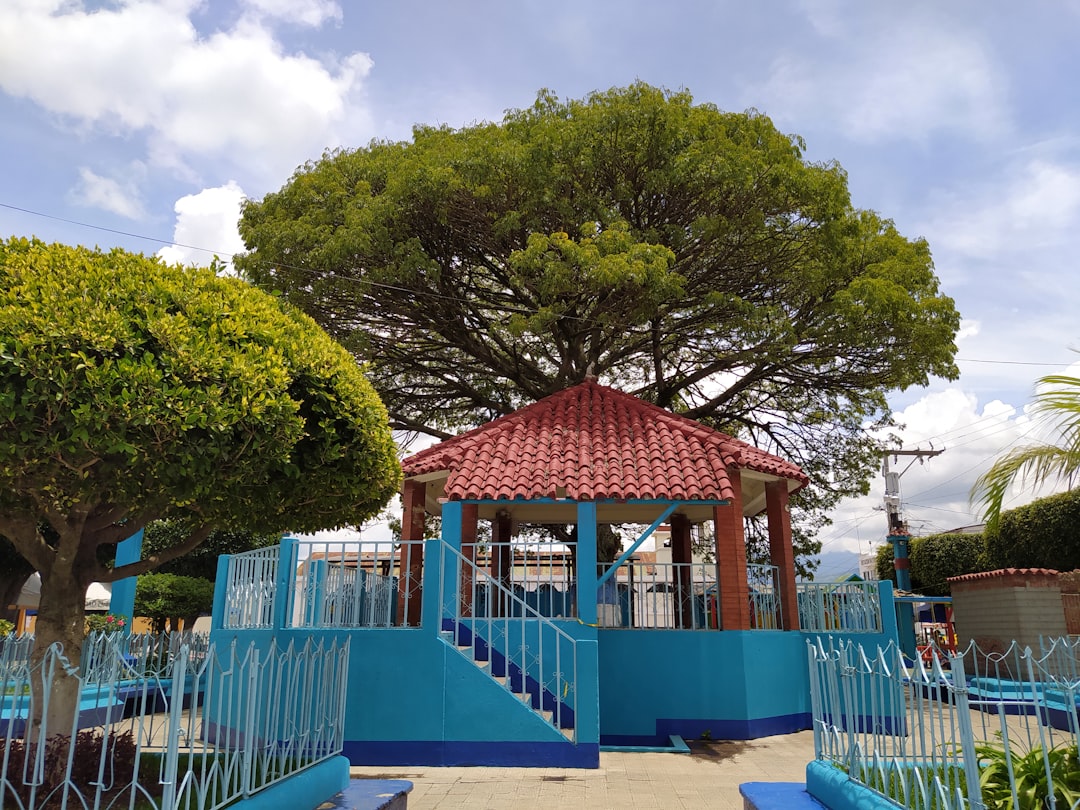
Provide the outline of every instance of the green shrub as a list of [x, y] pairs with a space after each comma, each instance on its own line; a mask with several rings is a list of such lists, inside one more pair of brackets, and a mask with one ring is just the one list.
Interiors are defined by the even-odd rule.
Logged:
[[944, 533], [926, 536], [913, 541], [910, 553], [912, 582], [917, 584], [916, 590], [922, 594], [934, 596], [949, 595], [951, 591], [947, 578], [986, 570], [985, 542], [983, 534]]
[[1080, 568], [1080, 488], [1066, 493], [1039, 499], [1021, 507], [1002, 513], [997, 531], [987, 532], [986, 541], [987, 564], [989, 568], [1047, 568], [1064, 571]]

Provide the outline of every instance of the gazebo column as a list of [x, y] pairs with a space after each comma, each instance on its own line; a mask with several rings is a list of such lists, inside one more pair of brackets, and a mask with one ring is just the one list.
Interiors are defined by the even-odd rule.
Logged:
[[461, 552], [465, 562], [462, 566], [460, 588], [460, 615], [464, 617], [471, 617], [473, 613], [473, 593], [474, 573], [478, 520], [478, 505], [474, 503], [466, 503], [462, 505]]
[[[492, 524], [492, 540], [491, 575], [503, 587], [510, 589], [511, 585], [512, 551], [511, 542], [512, 523], [510, 513], [499, 509]], [[503, 616], [506, 609], [505, 600], [501, 592], [490, 593], [493, 603], [488, 607], [491, 616]]]
[[407, 479], [404, 483], [402, 496], [403, 506], [398, 563], [399, 579], [397, 614], [401, 623], [407, 626], [421, 626], [424, 534], [426, 512], [425, 505], [425, 483]]
[[714, 506], [715, 550], [718, 567], [720, 598], [721, 627], [725, 630], [750, 630], [749, 591], [747, 572], [741, 473], [738, 468], [729, 468], [727, 472], [734, 492], [728, 506]]
[[684, 515], [676, 513], [670, 517], [670, 533], [673, 570], [672, 584], [675, 596], [673, 607], [675, 614], [675, 627], [681, 629], [693, 628], [692, 554], [690, 528], [689, 520]]
[[595, 502], [578, 502], [577, 507], [577, 529], [576, 578], [577, 616], [582, 623], [591, 626], [598, 625], [597, 584], [597, 506]]
[[789, 494], [786, 480], [777, 480], [765, 485], [770, 554], [771, 564], [777, 567], [777, 583], [781, 604], [781, 618], [783, 630], [799, 630], [799, 625], [796, 580], [789, 508]]

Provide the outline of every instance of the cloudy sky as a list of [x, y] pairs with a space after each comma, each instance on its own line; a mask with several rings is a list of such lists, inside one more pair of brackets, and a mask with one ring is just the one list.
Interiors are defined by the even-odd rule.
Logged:
[[[1032, 428], [1025, 414], [1036, 379], [1080, 360], [1080, 274], [1076, 257], [1080, 230], [1080, 1], [1040, 0], [1022, 4], [973, 2], [829, 2], [705, 0], [663, 4], [638, 0], [396, 2], [313, 0], [157, 1], [3, 0], [0, 17], [0, 235], [128, 248], [202, 264], [242, 248], [235, 229], [239, 201], [278, 189], [297, 166], [336, 146], [362, 146], [372, 139], [408, 139], [413, 123], [468, 125], [530, 104], [541, 87], [568, 98], [637, 81], [678, 89], [728, 110], [759, 109], [788, 132], [804, 136], [811, 160], [837, 160], [848, 172], [854, 205], [890, 216], [905, 235], [929, 240], [944, 290], [955, 299], [964, 321], [958, 344], [961, 379], [889, 395], [907, 449], [945, 448], [944, 454], [906, 471], [902, 479], [905, 514], [917, 534], [976, 523], [967, 495], [973, 480], [1002, 450], [1024, 443]], [[826, 574], [851, 561], [834, 553], [865, 550], [886, 533], [878, 479], [869, 497], [843, 505], [825, 536]], [[1014, 506], [1032, 496], [1017, 492]]]

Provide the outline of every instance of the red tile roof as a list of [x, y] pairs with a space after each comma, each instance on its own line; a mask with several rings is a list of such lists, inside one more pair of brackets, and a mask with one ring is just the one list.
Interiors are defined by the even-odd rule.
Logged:
[[451, 499], [528, 499], [563, 496], [574, 500], [625, 499], [702, 500], [729, 499], [733, 494], [726, 467], [737, 467], [797, 481], [801, 487], [809, 480], [798, 466], [727, 435], [606, 386], [587, 381], [540, 400], [520, 410], [406, 458], [402, 463], [406, 478], [449, 470], [444, 495]]
[[1036, 576], [1055, 577], [1059, 576], [1059, 572], [1053, 569], [1039, 568], [1004, 568], [955, 576], [946, 578], [948, 582], [964, 582], [1013, 576]]

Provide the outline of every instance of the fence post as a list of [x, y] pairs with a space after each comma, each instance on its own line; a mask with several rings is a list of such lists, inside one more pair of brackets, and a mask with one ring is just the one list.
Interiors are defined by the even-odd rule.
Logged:
[[249, 651], [249, 668], [247, 680], [246, 703], [244, 721], [243, 739], [239, 742], [243, 749], [242, 762], [242, 795], [246, 797], [250, 796], [252, 792], [254, 745], [256, 723], [255, 721], [259, 692], [258, 686], [260, 665], [259, 652], [253, 643]]
[[173, 810], [177, 800], [177, 781], [179, 750], [179, 739], [182, 732], [182, 712], [184, 699], [187, 664], [189, 657], [189, 646], [182, 644], [177, 655], [172, 659], [173, 667], [169, 711], [168, 739], [164, 765], [164, 788], [161, 806], [162, 810]]
[[230, 585], [229, 578], [230, 559], [232, 555], [223, 554], [218, 557], [211, 617], [211, 630], [222, 630], [228, 622], [226, 618], [228, 589]]
[[972, 725], [963, 655], [949, 655], [952, 678], [952, 685], [948, 687], [953, 693], [955, 701], [957, 721], [961, 744], [969, 804], [971, 810], [985, 810], [981, 789], [978, 760], [976, 752]]
[[290, 626], [290, 610], [294, 594], [296, 578], [296, 554], [298, 542], [297, 538], [290, 536], [284, 536], [281, 541], [277, 565], [275, 589], [273, 597], [273, 619], [272, 626], [276, 629], [283, 629]]

